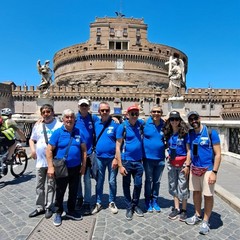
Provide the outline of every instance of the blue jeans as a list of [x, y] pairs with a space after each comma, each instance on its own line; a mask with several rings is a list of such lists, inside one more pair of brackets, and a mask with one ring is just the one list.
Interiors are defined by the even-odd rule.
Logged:
[[[87, 166], [86, 169], [85, 175], [83, 175], [84, 187], [84, 203], [90, 203], [91, 201], [91, 181], [90, 170], [91, 170], [89, 166]], [[82, 182], [82, 177], [80, 174], [79, 178], [78, 193], [78, 198], [83, 197]]]
[[[125, 199], [126, 205], [127, 205], [127, 209], [131, 209], [138, 205], [141, 191], [142, 185], [143, 166], [141, 161], [132, 161], [122, 160], [122, 164], [125, 168], [127, 172], [127, 176], [123, 176], [123, 191]], [[134, 185], [132, 199], [131, 196], [130, 189], [131, 181], [131, 176], [133, 177]]]
[[113, 158], [103, 158], [97, 157], [98, 169], [99, 167], [98, 173], [98, 177], [96, 185], [96, 202], [101, 204], [103, 193], [103, 189], [105, 177], [106, 168], [108, 169], [108, 173], [109, 191], [109, 203], [111, 202], [115, 202], [116, 196], [117, 186], [116, 182], [116, 178], [118, 171], [118, 169], [112, 169], [112, 164]]
[[143, 165], [145, 170], [145, 194], [144, 192], [145, 197], [145, 201], [148, 202], [151, 200], [157, 200], [157, 199], [159, 195], [160, 184], [163, 171], [165, 166], [165, 162], [162, 160], [156, 160], [146, 159], [143, 161]]

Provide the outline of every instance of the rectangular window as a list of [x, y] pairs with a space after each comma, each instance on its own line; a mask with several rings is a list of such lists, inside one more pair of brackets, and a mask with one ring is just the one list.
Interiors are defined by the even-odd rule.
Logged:
[[111, 41], [109, 43], [109, 49], [113, 49], [112, 50], [114, 49], [114, 43], [115, 42]]
[[141, 41], [139, 36], [137, 36], [136, 41], [136, 45], [141, 45]]
[[110, 36], [114, 36], [115, 34], [114, 28], [110, 28]]
[[126, 37], [128, 36], [127, 28], [124, 28], [123, 31], [123, 36]]
[[116, 42], [116, 50], [121, 50], [121, 42]]
[[122, 47], [123, 50], [128, 50], [128, 42], [123, 42]]
[[97, 36], [96, 44], [101, 44], [100, 36]]
[[206, 110], [206, 105], [202, 105], [202, 110]]

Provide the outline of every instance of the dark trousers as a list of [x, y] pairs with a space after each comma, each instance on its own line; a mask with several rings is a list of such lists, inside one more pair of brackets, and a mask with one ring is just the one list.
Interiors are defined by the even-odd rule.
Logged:
[[[138, 205], [141, 191], [142, 185], [143, 165], [141, 161], [132, 161], [122, 160], [122, 164], [125, 168], [127, 172], [128, 172], [126, 176], [123, 176], [123, 191], [126, 203], [128, 209], [133, 209]], [[133, 177], [134, 185], [132, 197], [131, 196], [130, 188], [131, 182], [131, 177]]]
[[80, 166], [76, 166], [78, 167], [68, 168], [68, 177], [56, 179], [56, 195], [55, 204], [56, 212], [62, 214], [63, 210], [64, 212], [63, 205], [64, 195], [68, 186], [69, 192], [68, 190], [68, 194], [67, 207], [69, 212], [73, 212], [75, 209], [76, 200], [77, 196], [78, 186], [79, 182]]

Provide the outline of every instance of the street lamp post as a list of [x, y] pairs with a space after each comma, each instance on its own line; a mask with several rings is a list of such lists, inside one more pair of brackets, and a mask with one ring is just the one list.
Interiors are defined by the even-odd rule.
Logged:
[[150, 96], [148, 99], [149, 106], [149, 110], [148, 108], [149, 112], [149, 116], [150, 114], [150, 104], [152, 100], [152, 98]]
[[212, 89], [209, 83], [208, 91], [208, 95], [209, 109], [209, 120], [211, 120], [211, 110], [212, 100], [212, 96], [211, 91]]

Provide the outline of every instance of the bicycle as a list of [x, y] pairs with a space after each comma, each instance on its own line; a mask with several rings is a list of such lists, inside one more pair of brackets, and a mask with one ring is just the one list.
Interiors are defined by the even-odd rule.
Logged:
[[10, 166], [10, 171], [13, 176], [17, 178], [23, 175], [27, 167], [28, 163], [28, 157], [20, 142], [22, 142], [20, 140], [16, 139], [17, 142], [16, 147], [14, 153], [11, 158], [11, 160], [6, 161], [6, 157], [8, 153], [8, 151], [7, 147], [0, 146], [0, 178], [8, 173], [8, 166]]

